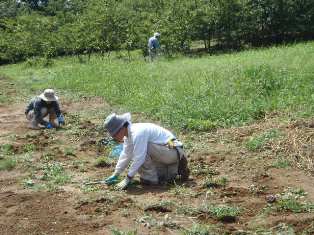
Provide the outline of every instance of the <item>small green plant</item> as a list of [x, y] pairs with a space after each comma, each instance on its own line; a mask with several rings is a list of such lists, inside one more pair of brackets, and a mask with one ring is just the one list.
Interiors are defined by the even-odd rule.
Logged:
[[66, 147], [64, 150], [64, 155], [67, 156], [76, 156], [75, 151], [75, 149], [71, 147]]
[[285, 199], [280, 199], [277, 204], [276, 206], [278, 211], [290, 211], [296, 213], [308, 212], [311, 213], [314, 211], [314, 204], [310, 203], [300, 202], [296, 199], [294, 198], [287, 198]]
[[237, 215], [238, 216], [240, 214], [240, 210], [238, 207], [234, 207], [225, 205], [220, 205], [216, 206], [212, 205], [205, 205], [201, 210], [206, 213], [212, 216], [218, 220], [226, 222], [234, 222]]
[[215, 188], [224, 187], [226, 186], [228, 181], [226, 177], [222, 177], [214, 178], [210, 176], [209, 178], [208, 176], [203, 184], [203, 187], [206, 188]]
[[[276, 226], [271, 228], [266, 228], [264, 227], [258, 228], [251, 234], [261, 235], [274, 235], [272, 234], [281, 235], [294, 235], [296, 234], [292, 226], [291, 225], [287, 225], [283, 223], [281, 223]], [[302, 232], [302, 235], [309, 235], [307, 234], [303, 234]], [[250, 234], [252, 233], [248, 233]]]
[[291, 188], [290, 187], [286, 189], [278, 196], [279, 199], [275, 205], [275, 208], [279, 211], [288, 211], [296, 213], [309, 212], [313, 212], [314, 210], [314, 204], [300, 201], [300, 200], [304, 198], [307, 194], [303, 189], [299, 189]]
[[24, 188], [32, 188], [35, 184], [33, 180], [29, 178], [27, 180], [26, 178], [23, 182], [23, 184]]
[[53, 160], [54, 157], [53, 154], [52, 154], [48, 152], [49, 153], [44, 153], [41, 158], [42, 158], [44, 162], [48, 162], [52, 160]]
[[170, 193], [177, 196], [186, 197], [193, 197], [197, 196], [197, 193], [192, 190], [191, 188], [187, 187], [183, 184], [183, 185], [174, 184], [174, 186], [170, 189], [169, 193]]
[[201, 164], [195, 164], [197, 165], [192, 165], [192, 166], [191, 170], [193, 175], [200, 176], [200, 175], [204, 176], [217, 175], [220, 173], [218, 172], [214, 169], [207, 165]]
[[27, 145], [26, 143], [23, 147], [23, 152], [28, 153], [34, 152], [36, 148], [34, 144], [28, 143]]
[[0, 171], [6, 170], [9, 171], [15, 168], [16, 164], [16, 160], [12, 158], [3, 158], [5, 159], [0, 159]]
[[213, 227], [211, 226], [195, 223], [194, 223], [190, 229], [184, 230], [182, 234], [185, 235], [211, 235], [218, 234], [213, 231]]
[[115, 161], [113, 159], [106, 157], [98, 157], [96, 160], [95, 164], [93, 164], [97, 167], [109, 167], [114, 165]]
[[283, 157], [279, 157], [272, 165], [272, 167], [280, 169], [278, 168], [287, 168], [291, 167], [291, 162], [287, 159], [286, 159]]
[[296, 200], [295, 198], [288, 198], [286, 199], [281, 199], [278, 201], [277, 208], [280, 211], [290, 211], [296, 213], [298, 213], [303, 212], [304, 208], [304, 205]]
[[81, 187], [81, 189], [84, 193], [95, 192], [99, 191], [100, 189], [99, 185], [87, 185], [83, 184]]
[[249, 140], [246, 144], [247, 149], [251, 151], [257, 151], [263, 148], [267, 143], [273, 139], [277, 138], [280, 134], [278, 130], [276, 129], [272, 129], [270, 130], [265, 132], [260, 135], [253, 137]]
[[195, 216], [200, 214], [201, 213], [197, 208], [185, 205], [181, 205], [183, 206], [177, 206], [176, 211], [176, 213], [190, 216]]
[[46, 163], [43, 168], [43, 171], [44, 175], [42, 178], [42, 180], [49, 181], [54, 184], [58, 185], [62, 185], [68, 182], [70, 182], [69, 181], [71, 177], [67, 174], [65, 172], [63, 166], [59, 163], [55, 162], [53, 163]]
[[116, 228], [112, 228], [111, 230], [111, 234], [114, 235], [137, 235], [137, 231], [136, 230], [134, 231], [122, 231]]
[[209, 131], [217, 128], [219, 123], [208, 120], [204, 120], [194, 119], [189, 118], [186, 124], [186, 128], [190, 130], [199, 131]]
[[14, 153], [14, 149], [13, 145], [9, 144], [4, 144], [0, 146], [0, 150], [1, 152], [0, 156], [1, 154], [6, 155], [12, 155]]

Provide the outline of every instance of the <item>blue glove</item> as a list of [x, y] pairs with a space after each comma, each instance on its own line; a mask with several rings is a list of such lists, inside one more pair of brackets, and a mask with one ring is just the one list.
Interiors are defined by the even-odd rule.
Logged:
[[50, 123], [49, 122], [46, 126], [47, 129], [52, 129], [53, 127], [54, 126]]
[[58, 118], [59, 125], [64, 125], [65, 123], [63, 115], [61, 114]]
[[106, 179], [105, 178], [105, 182], [107, 185], [111, 185], [114, 184], [118, 182], [118, 176], [117, 175], [113, 175], [111, 176]]

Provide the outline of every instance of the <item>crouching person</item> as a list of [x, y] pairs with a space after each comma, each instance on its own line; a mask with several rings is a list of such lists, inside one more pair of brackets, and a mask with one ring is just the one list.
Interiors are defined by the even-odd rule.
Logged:
[[119, 157], [114, 173], [104, 181], [109, 185], [114, 184], [118, 182], [118, 177], [128, 166], [132, 159], [132, 161], [126, 178], [116, 185], [116, 189], [121, 190], [127, 188], [135, 174], [139, 173], [141, 183], [153, 185], [173, 180], [178, 176], [183, 180], [187, 180], [189, 176], [189, 171], [185, 152], [184, 152], [182, 143], [168, 130], [155, 124], [149, 123], [131, 123], [131, 117], [130, 112], [122, 115], [111, 114], [106, 118], [104, 123], [105, 127], [111, 136], [117, 141], [123, 143], [123, 149]]
[[[60, 125], [64, 125], [64, 118], [61, 113], [58, 101], [58, 97], [55, 94], [54, 90], [50, 89], [46, 89], [43, 93], [38, 96], [33, 98], [27, 107], [25, 111], [26, 118], [30, 121], [30, 129], [39, 129], [42, 127], [49, 129], [60, 126]], [[44, 120], [47, 116], [49, 121]]]

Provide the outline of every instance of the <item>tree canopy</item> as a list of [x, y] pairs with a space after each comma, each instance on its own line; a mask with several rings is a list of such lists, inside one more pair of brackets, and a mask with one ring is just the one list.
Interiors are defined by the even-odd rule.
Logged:
[[161, 41], [167, 55], [178, 51], [185, 52], [190, 51], [192, 41], [199, 41], [203, 43], [204, 49], [209, 52], [217, 48], [240, 48], [244, 46], [260, 46], [296, 40], [310, 39], [314, 38], [314, 1], [310, 0], [183, 0], [154, 0], [150, 1], [140, 0], [49, 0], [2, 0], [0, 4], [0, 64], [16, 62], [34, 56], [40, 56], [51, 57], [59, 55], [73, 55], [96, 52], [104, 53], [114, 50], [126, 50], [141, 49], [145, 52], [148, 37], [156, 31], [162, 33]]

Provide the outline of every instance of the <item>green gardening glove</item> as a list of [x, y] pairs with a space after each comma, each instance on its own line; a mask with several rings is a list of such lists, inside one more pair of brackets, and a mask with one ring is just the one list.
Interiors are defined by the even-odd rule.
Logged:
[[108, 185], [112, 185], [117, 183], [118, 181], [118, 175], [111, 175], [111, 176], [105, 179], [105, 183]]

